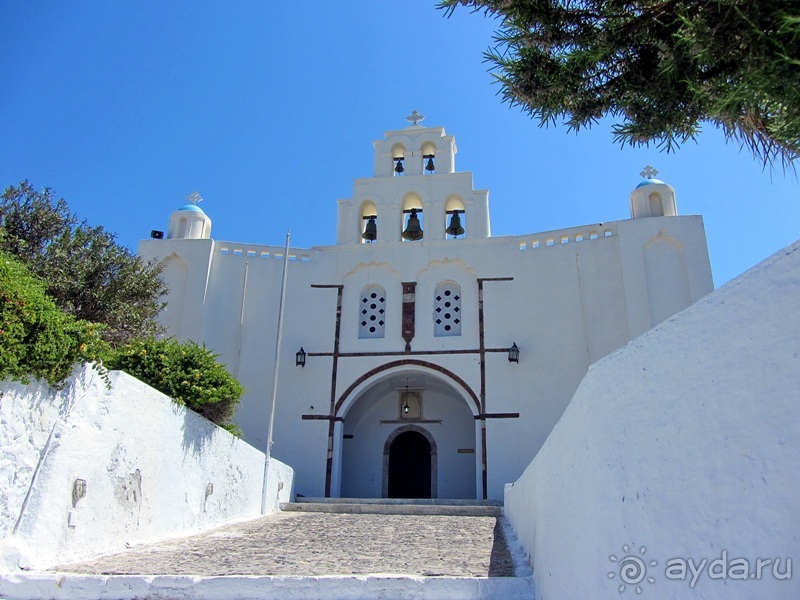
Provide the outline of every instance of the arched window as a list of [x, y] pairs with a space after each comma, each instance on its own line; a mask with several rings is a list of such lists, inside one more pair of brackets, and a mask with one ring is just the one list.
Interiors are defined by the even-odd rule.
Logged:
[[438, 284], [435, 291], [434, 302], [434, 336], [438, 337], [445, 336], [456, 336], [461, 335], [461, 290], [459, 285], [454, 282], [449, 281]]
[[368, 285], [362, 291], [359, 306], [359, 338], [365, 339], [374, 338], [383, 338], [385, 333], [386, 296], [384, 288], [379, 285]]

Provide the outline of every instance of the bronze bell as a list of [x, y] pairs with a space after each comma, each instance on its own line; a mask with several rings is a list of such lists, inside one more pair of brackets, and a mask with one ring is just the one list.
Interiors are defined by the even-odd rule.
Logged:
[[396, 162], [394, 170], [396, 173], [400, 174], [404, 172], [403, 159], [401, 158], [396, 158], [395, 161]]
[[433, 159], [433, 156], [428, 156], [425, 168], [427, 171], [431, 172], [435, 171], [435, 167]]
[[423, 238], [423, 232], [421, 228], [419, 219], [417, 216], [417, 209], [411, 209], [406, 230], [402, 232], [403, 239], [414, 241], [419, 240]]
[[464, 234], [465, 230], [462, 226], [461, 223], [458, 211], [453, 211], [450, 223], [446, 230], [446, 233], [455, 237]]
[[364, 232], [361, 237], [365, 240], [369, 242], [375, 241], [377, 238], [377, 227], [375, 219], [375, 216], [369, 216], [366, 224]]

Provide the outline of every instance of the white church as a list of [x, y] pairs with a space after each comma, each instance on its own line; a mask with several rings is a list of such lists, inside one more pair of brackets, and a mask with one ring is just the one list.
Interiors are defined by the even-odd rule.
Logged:
[[562, 415], [591, 364], [714, 290], [702, 217], [678, 215], [674, 188], [656, 179], [648, 168], [630, 196], [630, 219], [516, 236], [491, 235], [488, 191], [473, 189], [472, 173], [456, 171], [456, 142], [442, 127], [424, 127], [416, 110], [407, 128], [385, 132], [384, 139], [373, 142], [374, 176], [355, 180], [352, 198], [338, 201], [337, 244], [287, 251], [280, 245], [253, 245], [211, 239], [211, 218], [193, 202], [171, 215], [166, 236], [141, 242], [139, 256], [163, 262], [169, 302], [161, 317], [169, 335], [207, 344], [247, 390], [234, 418], [250, 444], [264, 450], [269, 427], [278, 318], [284, 268], [287, 264], [285, 310], [276, 393], [273, 455], [295, 469], [295, 490], [306, 496], [355, 497], [502, 499], [504, 484], [518, 480]]

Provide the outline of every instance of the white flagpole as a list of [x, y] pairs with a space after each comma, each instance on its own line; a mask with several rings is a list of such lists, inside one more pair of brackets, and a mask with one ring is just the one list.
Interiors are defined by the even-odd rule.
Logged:
[[271, 456], [271, 447], [273, 443], [273, 427], [275, 415], [280, 357], [286, 288], [290, 238], [290, 231], [287, 229], [284, 257], [283, 271], [281, 288], [274, 360], [271, 406], [265, 454], [265, 461], [262, 491], [261, 514], [267, 514], [267, 486]]

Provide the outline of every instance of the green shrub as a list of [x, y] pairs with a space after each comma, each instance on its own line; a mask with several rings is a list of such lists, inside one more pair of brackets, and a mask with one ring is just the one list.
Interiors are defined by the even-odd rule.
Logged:
[[42, 379], [57, 387], [71, 374], [74, 364], [78, 362], [97, 361], [107, 348], [101, 338], [102, 326], [77, 319], [61, 311], [45, 292], [44, 285], [22, 264], [4, 252], [0, 252], [0, 380], [9, 379], [25, 382], [31, 377]]
[[150, 339], [132, 341], [110, 355], [105, 364], [106, 368], [122, 370], [169, 396], [178, 403], [188, 407], [215, 423], [236, 434], [238, 430], [230, 421], [244, 389], [225, 367], [216, 360], [218, 356], [205, 347], [192, 342], [180, 343], [171, 338], [160, 340]]

